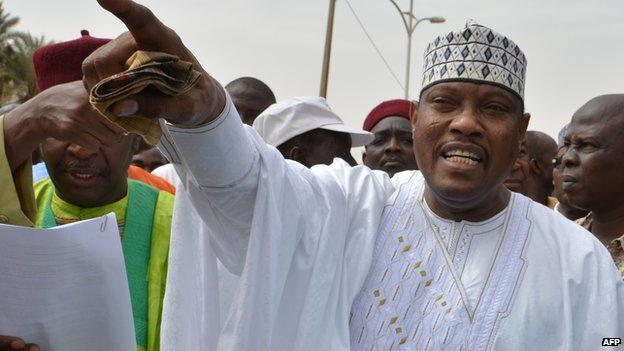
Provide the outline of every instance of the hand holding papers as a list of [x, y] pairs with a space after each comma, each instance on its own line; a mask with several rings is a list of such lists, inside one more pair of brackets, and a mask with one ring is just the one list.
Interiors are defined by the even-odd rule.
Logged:
[[36, 229], [5, 225], [0, 225], [0, 335], [13, 335], [37, 344], [44, 350], [59, 351], [83, 350], [87, 345], [90, 350], [105, 350], [134, 351], [136, 347], [130, 297], [119, 235], [114, 214], [103, 217], [48, 229]]

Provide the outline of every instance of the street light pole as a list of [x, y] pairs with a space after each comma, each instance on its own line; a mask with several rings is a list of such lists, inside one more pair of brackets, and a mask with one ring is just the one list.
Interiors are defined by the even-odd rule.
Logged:
[[330, 62], [331, 51], [333, 31], [334, 16], [335, 10], [336, 0], [330, 0], [330, 4], [329, 6], [327, 26], [325, 44], [323, 61], [321, 81], [320, 88], [320, 96], [326, 98], [327, 96], [328, 79]]
[[413, 11], [413, 0], [410, 0], [409, 14], [409, 18], [407, 26], [408, 29], [407, 34], [407, 55], [406, 64], [405, 91], [405, 99], [408, 100], [409, 98], [409, 85], [410, 79], [411, 57], [411, 49], [413, 29], [416, 27], [413, 24], [413, 18], [414, 20]]
[[397, 0], [390, 0], [391, 2], [399, 12], [403, 21], [407, 34], [407, 48], [406, 71], [404, 93], [405, 100], [409, 99], [410, 76], [411, 62], [411, 53], [412, 35], [418, 24], [424, 21], [428, 21], [431, 23], [441, 23], [446, 22], [444, 18], [439, 16], [429, 17], [419, 19], [414, 14], [414, 0], [410, 0], [409, 7], [409, 11], [403, 11], [396, 2]]

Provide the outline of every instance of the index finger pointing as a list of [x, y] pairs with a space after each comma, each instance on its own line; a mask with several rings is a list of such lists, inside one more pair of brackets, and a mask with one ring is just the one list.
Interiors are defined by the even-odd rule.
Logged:
[[126, 26], [134, 38], [139, 49], [158, 51], [167, 48], [164, 47], [171, 38], [173, 31], [163, 24], [153, 13], [150, 9], [131, 0], [98, 0], [98, 3], [105, 9], [110, 12], [122, 21]]

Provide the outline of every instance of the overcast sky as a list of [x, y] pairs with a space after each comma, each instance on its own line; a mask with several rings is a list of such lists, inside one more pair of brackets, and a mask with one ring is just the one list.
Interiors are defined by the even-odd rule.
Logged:
[[[526, 108], [532, 115], [530, 129], [539, 129], [555, 137], [562, 124], [567, 122], [575, 110], [592, 97], [607, 93], [624, 92], [624, 0], [525, 0], [507, 1], [481, 0], [459, 1], [435, 0], [415, 0], [417, 17], [442, 16], [448, 20], [441, 24], [421, 23], [415, 31], [413, 45], [411, 97], [417, 98], [422, 67], [422, 54], [426, 44], [436, 36], [462, 27], [469, 17], [510, 37], [524, 50], [528, 59], [526, 91]], [[223, 84], [243, 75], [254, 76], [266, 82], [275, 92], [278, 100], [295, 96], [318, 95], [328, 4], [329, 0], [175, 0], [144, 0], [163, 22], [177, 31], [205, 68]], [[333, 109], [350, 125], [359, 127], [369, 110], [382, 100], [403, 97], [402, 89], [389, 72], [365, 36], [348, 7], [346, 0], [337, 0], [328, 100]], [[80, 29], [87, 29], [96, 37], [113, 37], [125, 30], [120, 21], [100, 8], [95, 0], [4, 0], [8, 12], [21, 18], [20, 29], [58, 41], [78, 38]], [[406, 34], [398, 13], [389, 0], [349, 0], [372, 37], [402, 82], [405, 73]], [[397, 0], [405, 6], [410, 0]]]

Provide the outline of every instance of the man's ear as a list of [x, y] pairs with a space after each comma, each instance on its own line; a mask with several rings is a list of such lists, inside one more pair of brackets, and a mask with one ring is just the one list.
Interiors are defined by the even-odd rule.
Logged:
[[365, 145], [364, 150], [362, 153], [362, 163], [365, 163], [366, 159], [366, 147]]
[[136, 134], [131, 134], [132, 138], [133, 138], [132, 145], [132, 153], [133, 155], [138, 153], [140, 150], [141, 142], [143, 141], [141, 136], [140, 136]]
[[418, 117], [419, 102], [417, 101], [412, 101], [412, 105], [411, 109], [410, 120], [412, 127], [413, 130]]
[[530, 114], [528, 113], [524, 113], [521, 117], [521, 119], [518, 124], [519, 139], [517, 140], [519, 141], [518, 148], [519, 152], [518, 156], [522, 151], [524, 146], [524, 148], [525, 152], [529, 152], [526, 149], [526, 145], [522, 146], [525, 142], [526, 133], [530, 119]]
[[39, 153], [41, 156], [42, 162], [45, 162], [44, 156], [44, 152], [43, 141], [40, 145], [39, 143], [38, 149]]
[[524, 141], [525, 139], [525, 135], [529, 124], [530, 118], [531, 117], [529, 113], [524, 113], [521, 118], [521, 120], [518, 126], [520, 135], [520, 141]]
[[541, 166], [539, 162], [534, 158], [530, 158], [529, 164], [530, 172], [541, 176], [544, 170]]
[[298, 162], [302, 164], [307, 167], [309, 167], [307, 159], [307, 155], [306, 150], [298, 146], [293, 146], [288, 153], [289, 157], [288, 158]]

